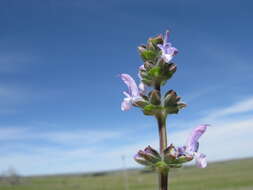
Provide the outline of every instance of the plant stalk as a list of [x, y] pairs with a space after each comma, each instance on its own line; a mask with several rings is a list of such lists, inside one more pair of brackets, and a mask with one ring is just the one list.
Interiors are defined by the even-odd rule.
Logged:
[[[155, 118], [157, 118], [159, 133], [160, 151], [160, 153], [162, 157], [162, 160], [164, 157], [164, 148], [165, 150], [167, 146], [167, 142], [166, 125], [166, 117], [162, 115]], [[168, 172], [160, 172], [159, 175], [159, 190], [168, 190]]]
[[[157, 115], [156, 116], [156, 117], [158, 125], [159, 132], [159, 136], [160, 152], [162, 159], [164, 159], [164, 149], [168, 148], [167, 147], [167, 140], [166, 123], [166, 119], [167, 115], [161, 113]], [[168, 190], [168, 172], [160, 172], [159, 175], [159, 190]], [[156, 85], [158, 86], [154, 86], [156, 87], [154, 88], [160, 92], [160, 85]]]

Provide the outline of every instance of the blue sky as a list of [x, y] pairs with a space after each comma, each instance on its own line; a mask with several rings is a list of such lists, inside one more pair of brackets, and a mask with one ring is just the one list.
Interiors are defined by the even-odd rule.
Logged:
[[201, 151], [207, 154], [210, 161], [253, 156], [253, 152], [247, 149], [253, 145], [251, 138], [253, 131], [253, 96], [252, 79], [253, 67], [251, 62], [253, 58], [251, 45], [253, 29], [252, 23], [253, 13], [251, 9], [253, 4], [250, 0], [240, 1], [208, 1], [192, 0], [164, 1], [130, 0], [126, 1], [76, 0], [23, 0], [0, 1], [0, 161], [0, 171], [4, 171], [10, 166], [16, 168], [19, 173], [24, 175], [37, 174], [95, 171], [122, 168], [121, 155], [126, 156], [127, 167], [137, 167], [132, 158], [135, 152], [149, 144], [157, 147], [157, 132], [155, 120], [151, 117], [143, 116], [137, 108], [124, 113], [119, 108], [123, 97], [122, 92], [126, 88], [117, 75], [121, 73], [129, 73], [137, 80], [137, 69], [142, 63], [136, 49], [138, 45], [146, 42], [147, 38], [162, 33], [167, 29], [171, 29], [171, 41], [179, 50], [179, 54], [173, 59], [178, 66], [178, 71], [164, 89], [174, 89], [189, 106], [179, 114], [170, 116], [168, 120], [169, 141], [178, 144], [183, 143], [189, 131], [198, 124], [209, 122], [212, 126], [201, 140]]

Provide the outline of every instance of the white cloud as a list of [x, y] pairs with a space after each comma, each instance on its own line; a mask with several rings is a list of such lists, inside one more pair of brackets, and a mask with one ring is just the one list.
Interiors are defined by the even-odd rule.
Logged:
[[124, 133], [119, 131], [87, 130], [64, 130], [56, 132], [57, 131], [45, 132], [35, 131], [30, 128], [32, 127], [24, 127], [20, 126], [18, 127], [14, 127], [8, 126], [10, 127], [4, 127], [0, 128], [0, 140], [4, 141], [18, 141], [27, 140], [27, 141], [36, 139], [62, 144], [67, 144], [71, 145], [76, 144], [92, 144], [107, 140], [116, 139], [120, 138]]
[[[235, 113], [242, 113], [253, 110], [252, 109], [251, 105], [253, 98], [251, 98], [223, 109], [213, 113], [219, 113], [214, 117], [210, 117], [211, 114], [205, 118], [209, 118], [210, 122], [215, 124], [209, 127], [207, 131], [200, 140], [200, 151], [204, 153], [208, 156], [208, 160], [211, 161], [231, 159], [238, 158], [249, 157], [253, 156], [253, 152], [249, 151], [249, 147], [253, 146], [252, 136], [253, 132], [253, 118], [251, 114], [246, 118], [240, 119], [232, 117], [224, 119], [224, 117]], [[116, 163], [119, 168], [121, 164], [120, 157], [123, 155], [127, 155], [129, 159], [127, 165], [131, 167], [137, 166], [133, 161], [132, 157], [139, 149], [143, 149], [145, 146], [150, 145], [158, 149], [158, 140], [154, 142], [154, 139], [150, 139], [145, 142], [139, 142], [135, 144], [123, 146], [117, 149], [103, 153], [103, 155], [112, 160], [112, 163]], [[193, 128], [188, 128], [180, 131], [172, 132], [168, 134], [168, 143], [172, 143], [179, 146], [184, 144], [188, 136]], [[192, 121], [187, 123], [187, 126], [195, 126], [195, 123], [200, 123], [205, 119], [200, 119], [200, 121]], [[107, 165], [107, 167], [116, 167], [112, 165], [111, 166]]]
[[[97, 142], [94, 147], [84, 144], [70, 150], [57, 148], [53, 146], [44, 148], [42, 147], [33, 147], [34, 151], [28, 154], [22, 153], [18, 153], [14, 155], [2, 155], [0, 158], [0, 163], [5, 163], [0, 165], [0, 169], [3, 170], [8, 166], [13, 166], [23, 174], [56, 173], [79, 172], [83, 172], [104, 170], [117, 169], [122, 167], [122, 162], [121, 157], [126, 155], [127, 167], [134, 167], [138, 166], [133, 159], [133, 155], [140, 149], [142, 149], [148, 145], [158, 148], [158, 140], [152, 138], [145, 141], [136, 140], [136, 141], [130, 144], [124, 144], [120, 146], [103, 148], [98, 147], [105, 141]], [[248, 149], [253, 146], [251, 134], [253, 134], [253, 119], [241, 120], [232, 120], [224, 122], [220, 120], [215, 126], [209, 127], [207, 131], [200, 140], [200, 152], [205, 153], [208, 157], [208, 161], [222, 160], [227, 159], [247, 157], [253, 156], [253, 152]], [[187, 137], [192, 129], [180, 130], [182, 131], [173, 132], [168, 135], [169, 141], [177, 145], [183, 145]]]
[[99, 130], [101, 131], [83, 130], [78, 130], [74, 131], [68, 131], [58, 132], [43, 134], [40, 136], [43, 138], [45, 138], [50, 141], [53, 142], [64, 144], [90, 144], [97, 143], [103, 141], [112, 139], [116, 139], [122, 136], [122, 132], [116, 131], [105, 131]]
[[[225, 123], [221, 121], [217, 121], [215, 126], [210, 126], [207, 131], [200, 140], [200, 151], [204, 153], [208, 156], [208, 161], [224, 160], [228, 159], [248, 157], [253, 156], [253, 152], [249, 151], [249, 147], [253, 146], [252, 136], [253, 132], [253, 119], [246, 120], [230, 120]], [[153, 139], [148, 141], [122, 147], [116, 150], [103, 153], [103, 155], [109, 158], [114, 163], [118, 163], [118, 167], [121, 167], [120, 156], [124, 155], [128, 155], [128, 161], [127, 165], [131, 167], [138, 166], [133, 162], [132, 156], [139, 150], [150, 144], [154, 147], [158, 149], [158, 139], [155, 143]], [[173, 132], [168, 135], [169, 143], [172, 143], [178, 146], [183, 145], [185, 142], [192, 129], [181, 130], [177, 132]], [[116, 166], [111, 165], [112, 168]]]
[[[5, 171], [7, 167], [12, 166], [23, 174], [59, 173], [64, 172], [87, 171], [92, 170], [91, 165], [91, 160], [97, 160], [99, 155], [103, 157], [99, 152], [100, 148], [104, 152], [104, 148], [103, 144], [115, 139], [119, 140], [119, 138], [123, 136], [121, 132], [113, 131], [112, 132], [104, 131], [81, 130], [56, 132], [39, 132], [31, 130], [29, 127], [18, 127], [6, 127], [0, 129], [0, 140], [2, 143], [0, 161], [0, 171]], [[45, 142], [45, 144], [38, 145], [34, 140], [42, 142]]]
[[221, 85], [217, 85], [215, 86], [211, 86], [207, 88], [199, 89], [196, 91], [191, 93], [184, 96], [182, 96], [186, 98], [184, 98], [187, 103], [193, 102], [197, 100], [201, 97], [206, 96], [210, 93], [214, 91], [217, 91], [224, 86]]
[[230, 106], [225, 108], [221, 108], [211, 112], [207, 116], [202, 119], [206, 121], [211, 121], [219, 118], [222, 117], [228, 116], [233, 114], [242, 113], [246, 112], [253, 111], [253, 97], [251, 97], [247, 99], [240, 102], [234, 104]]

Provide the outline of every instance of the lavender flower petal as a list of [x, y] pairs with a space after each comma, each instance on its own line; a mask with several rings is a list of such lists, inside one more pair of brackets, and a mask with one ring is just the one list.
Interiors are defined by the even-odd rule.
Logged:
[[139, 70], [145, 70], [144, 64], [142, 64], [139, 68]]
[[122, 111], [126, 111], [130, 109], [131, 109], [132, 105], [131, 100], [131, 98], [124, 98], [124, 99], [121, 104], [121, 109]]
[[196, 127], [191, 134], [187, 140], [186, 146], [187, 148], [187, 152], [191, 153], [196, 152], [197, 152], [199, 143], [198, 142], [199, 139], [203, 134], [206, 130], [208, 125], [201, 125], [197, 127]]
[[163, 53], [163, 55], [161, 56], [164, 61], [168, 63], [169, 62], [171, 61], [173, 57], [172, 54], [169, 54]]
[[143, 93], [141, 94], [145, 93], [146, 87], [144, 83], [142, 82], [141, 82], [138, 87], [139, 87], [140, 93]]
[[202, 153], [196, 153], [195, 158], [196, 162], [196, 166], [199, 168], [205, 168], [207, 165], [206, 155], [205, 155]]
[[178, 156], [181, 156], [186, 154], [185, 150], [186, 152], [186, 147], [184, 146], [180, 147], [177, 148]]
[[169, 31], [167, 30], [165, 35], [164, 37], [164, 41], [162, 45], [160, 44], [156, 45], [161, 49], [162, 53], [162, 56], [161, 57], [164, 61], [168, 63], [169, 62], [172, 60], [173, 56], [175, 56], [178, 52], [178, 50], [174, 47], [172, 47], [172, 44], [168, 42], [169, 38]]
[[144, 66], [144, 64], [139, 67], [138, 76], [141, 81], [142, 79], [140, 72], [146, 70]]
[[135, 81], [134, 80], [130, 75], [126, 74], [121, 74], [121, 76], [120, 74], [121, 78], [123, 81], [128, 87], [130, 96], [138, 96], [139, 94], [138, 88]]
[[169, 39], [170, 32], [168, 31], [170, 30], [166, 30], [164, 38], [164, 43], [168, 43]]
[[[144, 94], [146, 89], [146, 87], [144, 83], [143, 82], [139, 82], [141, 83], [138, 85], [140, 92], [140, 93]], [[142, 80], [142, 78], [140, 74], [141, 69], [142, 71], [145, 70], [146, 70], [144, 66], [144, 64], [139, 67], [138, 76], [140, 80]]]

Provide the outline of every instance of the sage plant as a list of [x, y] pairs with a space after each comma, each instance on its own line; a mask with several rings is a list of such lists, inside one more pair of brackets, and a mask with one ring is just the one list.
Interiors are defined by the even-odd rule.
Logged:
[[171, 61], [178, 51], [169, 41], [169, 31], [166, 31], [165, 36], [159, 35], [153, 38], [149, 38], [146, 45], [142, 45], [137, 48], [144, 63], [139, 67], [138, 72], [140, 83], [137, 85], [134, 79], [129, 74], [120, 74], [121, 78], [128, 88], [128, 92], [122, 92], [126, 96], [123, 100], [121, 107], [122, 111], [126, 111], [134, 106], [140, 108], [145, 115], [153, 116], [156, 118], [158, 126], [160, 150], [158, 151], [148, 145], [144, 150], [140, 150], [134, 157], [135, 161], [142, 165], [150, 167], [157, 171], [159, 176], [159, 190], [168, 190], [168, 174], [171, 168], [180, 168], [185, 163], [195, 159], [197, 167], [201, 168], [205, 168], [207, 164], [206, 157], [203, 153], [199, 153], [198, 150], [199, 145], [198, 141], [201, 136], [207, 129], [208, 125], [201, 125], [196, 127], [189, 136], [186, 142], [186, 144], [180, 147], [175, 147], [172, 143], [168, 146], [167, 141], [166, 124], [167, 116], [171, 114], [177, 114], [182, 109], [186, 107], [186, 104], [180, 101], [180, 98], [174, 90], [169, 90], [162, 96], [161, 89], [177, 70], [177, 65], [171, 62]]

